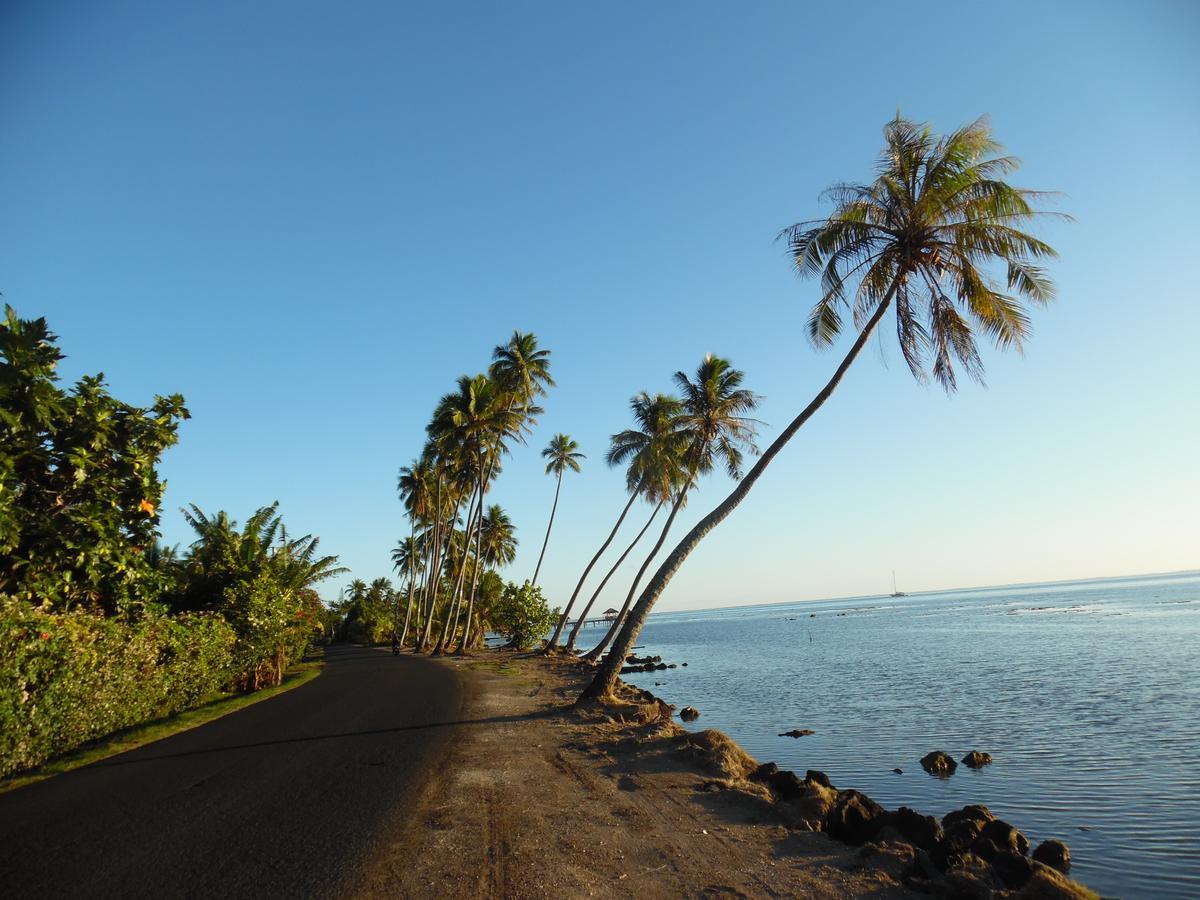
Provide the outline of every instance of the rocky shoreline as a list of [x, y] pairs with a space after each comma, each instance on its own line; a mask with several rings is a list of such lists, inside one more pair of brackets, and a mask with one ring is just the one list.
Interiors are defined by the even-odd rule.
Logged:
[[[824, 773], [810, 769], [803, 778], [770, 762], [759, 764], [728, 736], [716, 730], [689, 732], [674, 723], [675, 708], [647, 690], [623, 683], [618, 687], [621, 699], [640, 708], [648, 724], [656, 724], [660, 736], [676, 740], [710, 763], [726, 780], [709, 784], [715, 790], [745, 790], [748, 785], [764, 788], [790, 828], [824, 833], [835, 840], [861, 849], [864, 858], [892, 873], [900, 883], [924, 893], [956, 898], [1095, 898], [1096, 893], [1069, 878], [1070, 850], [1062, 841], [1046, 840], [1030, 853], [1030, 842], [1017, 827], [999, 819], [984, 805], [972, 805], [950, 812], [940, 820], [907, 807], [889, 811], [860, 791], [835, 787]], [[926, 772], [946, 777], [953, 773], [958, 763], [943, 751], [930, 752], [920, 762]], [[991, 763], [990, 754], [972, 750], [961, 762], [972, 769]], [[690, 706], [680, 711], [680, 719], [693, 722], [700, 714]], [[630, 664], [645, 665], [650, 660], [629, 660]], [[802, 729], [789, 733], [801, 737]]]
[[[614, 703], [574, 703], [593, 671], [576, 660], [486, 649], [469, 657], [442, 657], [438, 663], [455, 669], [463, 680], [464, 702], [443, 767], [379, 839], [380, 852], [355, 896], [402, 896], [555, 898], [804, 897], [810, 900], [918, 900], [922, 897], [1043, 899], [1096, 897], [1044, 862], [1025, 857], [1030, 875], [1023, 887], [1015, 889], [1004, 842], [1018, 839], [982, 809], [969, 809], [939, 822], [909, 810], [884, 811], [859, 792], [839, 790], [816, 771], [800, 776], [754, 760], [729, 737], [716, 730], [689, 731], [677, 724], [675, 711], [649, 692], [621, 683]], [[955, 840], [964, 846], [950, 863]]]

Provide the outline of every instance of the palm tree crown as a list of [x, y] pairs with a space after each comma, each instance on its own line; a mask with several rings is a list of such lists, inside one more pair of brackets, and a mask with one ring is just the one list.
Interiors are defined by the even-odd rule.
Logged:
[[684, 404], [676, 397], [662, 393], [653, 395], [643, 392], [630, 399], [630, 406], [637, 427], [613, 434], [605, 460], [611, 466], [626, 465], [626, 486], [629, 493], [640, 492], [652, 504], [669, 501], [685, 481], [684, 455], [687, 445], [686, 435], [680, 427]]
[[[1000, 178], [1018, 167], [1016, 158], [1001, 155], [985, 117], [941, 138], [928, 127], [898, 117], [885, 127], [886, 146], [880, 158], [876, 179], [868, 184], [838, 184], [825, 193], [836, 206], [827, 219], [799, 223], [782, 232], [801, 275], [820, 275], [823, 295], [808, 316], [808, 336], [817, 347], [831, 344], [843, 329], [842, 309], [850, 308], [856, 328], [862, 328], [879, 305], [894, 302], [897, 338], [905, 360], [915, 378], [927, 382], [926, 364], [932, 357], [932, 376], [950, 393], [956, 388], [955, 365], [980, 382], [984, 371], [975, 338], [976, 328], [991, 337], [997, 347], [1021, 349], [1031, 327], [1023, 302], [1044, 305], [1054, 297], [1053, 284], [1036, 261], [1057, 256], [1049, 245], [1019, 228], [1038, 215], [1062, 215], [1035, 211], [1034, 204], [1049, 195], [1011, 186]], [[990, 268], [1003, 268], [1005, 288], [992, 277]], [[859, 282], [852, 299], [846, 292], [847, 281]]]
[[545, 474], [553, 474], [561, 476], [567, 469], [577, 472], [581, 471], [580, 460], [585, 459], [586, 455], [579, 451], [578, 443], [565, 434], [556, 434], [545, 449], [541, 452], [541, 456], [548, 460], [545, 470]]
[[758, 422], [744, 414], [755, 410], [759, 398], [753, 393], [740, 387], [745, 373], [733, 368], [728, 360], [708, 354], [697, 368], [694, 381], [681, 371], [675, 373], [674, 379], [682, 395], [682, 410], [679, 420], [679, 428], [687, 437], [688, 445], [684, 452], [688, 469], [693, 477], [710, 472], [721, 462], [732, 479], [741, 478], [743, 452], [758, 453], [754, 440]]

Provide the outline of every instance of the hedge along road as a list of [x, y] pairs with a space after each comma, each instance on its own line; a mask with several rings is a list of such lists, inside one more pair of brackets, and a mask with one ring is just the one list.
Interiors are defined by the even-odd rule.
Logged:
[[464, 694], [454, 670], [423, 657], [357, 648], [332, 648], [322, 675], [305, 685], [192, 730], [0, 796], [0, 893], [10, 897], [321, 897], [354, 893], [365, 869], [391, 847], [416, 810], [418, 798], [461, 718]]

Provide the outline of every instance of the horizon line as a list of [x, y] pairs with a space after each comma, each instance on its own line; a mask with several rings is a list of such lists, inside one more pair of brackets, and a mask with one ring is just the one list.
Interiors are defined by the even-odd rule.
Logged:
[[[1135, 573], [1042, 581], [976, 585], [908, 592], [904, 592], [905, 597], [934, 594], [951, 593], [980, 590], [994, 590], [1079, 583], [1188, 575], [1200, 575], [1200, 568], [1159, 572]], [[796, 600], [781, 600], [713, 607], [706, 607], [669, 610], [652, 610], [647, 616], [693, 612], [720, 611], [756, 607], [805, 603], [885, 599], [895, 599], [890, 594], [852, 595]]]

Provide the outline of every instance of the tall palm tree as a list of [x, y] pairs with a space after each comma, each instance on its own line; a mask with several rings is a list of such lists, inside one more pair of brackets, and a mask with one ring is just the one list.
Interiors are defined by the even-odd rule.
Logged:
[[[1002, 179], [1019, 165], [1013, 157], [1003, 156], [984, 118], [945, 136], [898, 116], [884, 128], [885, 144], [873, 183], [837, 185], [828, 194], [835, 207], [829, 218], [797, 224], [782, 233], [800, 274], [820, 277], [822, 294], [808, 317], [808, 338], [819, 347], [830, 346], [844, 328], [843, 311], [849, 309], [858, 333], [845, 357], [810, 403], [793, 419], [726, 499], [697, 523], [664, 560], [642, 593], [607, 658], [580, 699], [610, 697], [622, 661], [670, 579], [705, 536], [731, 514], [791, 438], [831, 396], [889, 309], [894, 309], [897, 341], [913, 376], [924, 382], [929, 358], [933, 376], [949, 394], [956, 389], [955, 365], [978, 380], [983, 368], [976, 341], [976, 329], [989, 337], [999, 349], [1021, 348], [1030, 331], [1026, 304], [1045, 305], [1054, 298], [1053, 284], [1038, 261], [1056, 256], [1051, 246], [1020, 229], [1043, 213], [1034, 208], [1046, 195], [1012, 186]], [[999, 285], [989, 272], [994, 265], [1005, 271], [1005, 286]]]
[[510, 564], [515, 560], [518, 543], [515, 533], [516, 529], [507, 513], [497, 504], [492, 504], [484, 512], [480, 530], [481, 560], [488, 570], [493, 570]]
[[609, 466], [626, 465], [626, 487], [630, 497], [611, 532], [585, 569], [546, 649], [555, 647], [585, 580], [600, 557], [610, 545], [634, 501], [641, 496], [652, 503], [653, 511], [649, 520], [618, 560], [609, 570], [581, 613], [568, 642], [568, 648], [573, 649], [581, 627], [596, 600], [609, 580], [643, 536], [663, 503], [673, 496], [682, 463], [682, 437], [678, 427], [682, 406], [678, 398], [666, 394], [650, 395], [644, 391], [631, 399], [630, 404], [636, 426], [612, 436], [606, 461]]
[[576, 472], [582, 470], [579, 461], [587, 457], [579, 449], [579, 445], [567, 435], [561, 433], [554, 436], [540, 455], [548, 460], [545, 470], [545, 474], [554, 474], [556, 478], [556, 490], [550, 518], [542, 548], [532, 581], [532, 585], [536, 585], [550, 536], [557, 507], [564, 472], [569, 469]]
[[410, 537], [403, 546], [406, 551], [401, 560], [397, 558], [400, 548], [393, 553], [393, 562], [397, 570], [407, 574], [408, 579], [406, 613], [400, 639], [402, 645], [407, 637], [414, 606], [414, 592], [417, 572], [420, 567], [420, 558], [426, 541], [417, 539], [418, 523], [428, 523], [431, 518], [433, 502], [432, 487], [432, 465], [428, 456], [424, 455], [407, 466], [402, 467], [398, 479], [398, 492], [410, 522]]
[[697, 368], [694, 382], [682, 371], [676, 371], [674, 378], [681, 392], [680, 411], [674, 423], [681, 470], [673, 470], [675, 495], [669, 516], [656, 542], [638, 570], [620, 610], [605, 636], [587, 655], [588, 659], [597, 659], [616, 634], [631, 606], [642, 578], [664, 543], [678, 514], [699, 477], [710, 472], [721, 463], [731, 478], [740, 479], [744, 452], [758, 453], [754, 440], [757, 421], [745, 415], [757, 407], [758, 397], [741, 386], [745, 376], [740, 370], [734, 369], [728, 360], [708, 354]]
[[539, 412], [534, 406], [535, 401], [546, 394], [556, 384], [550, 374], [550, 351], [539, 349], [535, 334], [515, 331], [508, 342], [495, 348], [489, 375], [512, 400], [510, 408], [521, 408], [525, 420]]
[[[456, 441], [460, 472], [465, 484], [469, 483], [471, 499], [466, 525], [463, 564], [460, 568], [451, 599], [452, 608], [458, 609], [464, 586], [470, 545], [473, 540], [478, 543], [477, 532], [482, 514], [484, 495], [488, 487], [489, 460], [494, 447], [501, 447], [505, 438], [512, 436], [519, 430], [521, 417], [515, 410], [510, 396], [494, 378], [481, 374], [472, 377], [462, 376], [459, 380], [458, 391], [445, 397], [439, 408], [447, 429]], [[436, 652], [443, 650], [457, 620], [448, 615]], [[471, 616], [470, 605], [468, 601], [468, 624]]]

